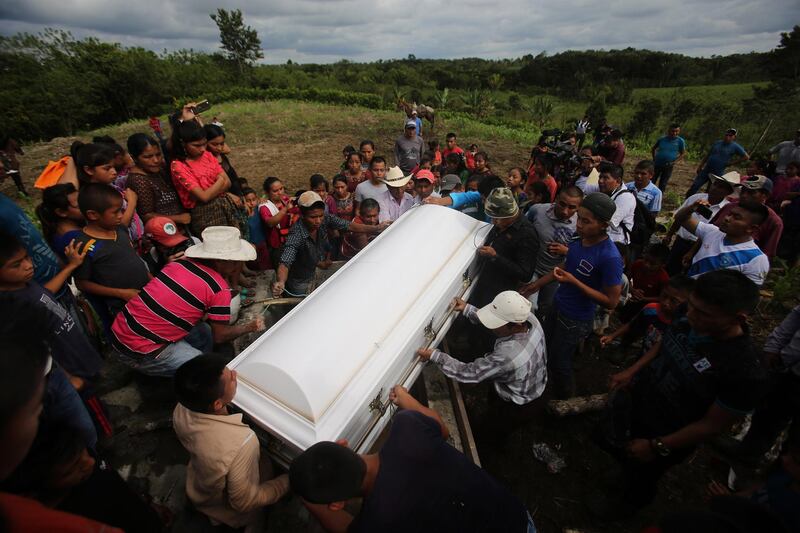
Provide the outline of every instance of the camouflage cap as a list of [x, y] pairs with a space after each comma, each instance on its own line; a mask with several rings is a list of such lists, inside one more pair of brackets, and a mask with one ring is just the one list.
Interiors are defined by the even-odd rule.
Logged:
[[519, 213], [519, 208], [512, 192], [508, 187], [500, 187], [492, 190], [485, 201], [484, 208], [487, 215], [492, 218], [510, 218], [515, 216]]

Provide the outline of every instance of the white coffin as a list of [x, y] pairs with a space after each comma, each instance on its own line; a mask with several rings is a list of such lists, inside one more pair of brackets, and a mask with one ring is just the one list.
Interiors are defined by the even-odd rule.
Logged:
[[439, 343], [454, 318], [449, 305], [454, 296], [467, 296], [478, 273], [477, 249], [488, 232], [488, 225], [454, 210], [437, 206], [420, 206], [407, 213], [238, 356], [228, 366], [238, 372], [238, 391], [233, 402], [273, 436], [267, 449], [284, 464], [317, 441], [347, 439], [351, 448], [361, 452], [368, 451], [390, 418], [388, 394], [394, 384], [412, 385], [422, 366], [415, 353], [419, 347]]

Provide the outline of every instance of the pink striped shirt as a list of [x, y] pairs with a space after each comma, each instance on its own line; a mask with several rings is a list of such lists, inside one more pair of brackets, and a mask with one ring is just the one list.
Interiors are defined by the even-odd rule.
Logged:
[[207, 313], [209, 322], [229, 323], [231, 312], [230, 308], [231, 296], [228, 284], [215, 270], [190, 259], [182, 259], [166, 265], [157, 276], [146, 285], [137, 297], [127, 302], [122, 311], [118, 313], [111, 327], [111, 341], [115, 348], [122, 353], [134, 356], [157, 356], [167, 345], [182, 340]]

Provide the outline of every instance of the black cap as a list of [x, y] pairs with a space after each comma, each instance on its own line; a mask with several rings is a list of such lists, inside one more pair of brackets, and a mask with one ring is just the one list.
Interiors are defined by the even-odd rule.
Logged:
[[363, 481], [366, 470], [366, 465], [361, 457], [353, 451], [344, 446], [331, 442], [320, 442], [310, 447], [292, 462], [289, 473], [290, 483], [293, 491], [310, 503], [323, 504], [347, 500], [360, 495]]

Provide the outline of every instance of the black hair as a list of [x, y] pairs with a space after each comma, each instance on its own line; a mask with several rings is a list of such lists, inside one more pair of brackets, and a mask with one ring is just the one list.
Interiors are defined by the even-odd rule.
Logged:
[[294, 492], [310, 503], [327, 504], [339, 501], [344, 501], [359, 495], [366, 471], [366, 465], [363, 459], [354, 451], [333, 442], [323, 441], [315, 444], [302, 453], [292, 462], [289, 472], [290, 484]]
[[614, 140], [621, 140], [621, 139], [623, 135], [621, 130], [617, 129], [613, 129], [609, 134], [609, 139]]
[[242, 188], [242, 195], [245, 196], [249, 194], [257, 194], [255, 190], [249, 187], [246, 187]]
[[362, 160], [363, 161], [362, 155], [359, 151], [355, 151], [348, 154], [346, 159], [347, 163], [353, 157], [357, 157], [361, 163]]
[[769, 217], [769, 212], [767, 207], [759, 202], [751, 201], [740, 201], [737, 206], [746, 211], [749, 215], [751, 225], [761, 226]]
[[695, 284], [695, 280], [683, 274], [676, 274], [670, 278], [668, 286], [679, 291], [691, 292], [694, 288]]
[[84, 168], [87, 167], [91, 168], [112, 163], [116, 156], [115, 151], [106, 144], [94, 143], [87, 144], [80, 141], [75, 141], [70, 148], [70, 154], [76, 166], [78, 181], [82, 185], [90, 183], [91, 177], [85, 172]]
[[450, 132], [446, 134], [446, 139], [451, 139], [451, 138], [455, 139], [457, 137], [455, 133], [451, 132]]
[[212, 139], [217, 137], [221, 137], [225, 138], [226, 136], [225, 132], [223, 128], [215, 124], [206, 124], [204, 127], [207, 139]]
[[371, 198], [365, 198], [359, 205], [359, 214], [371, 209], [376, 209], [380, 210], [380, 204], [375, 199]]
[[174, 374], [174, 388], [178, 401], [189, 410], [202, 413], [210, 413], [214, 402], [224, 394], [224, 385], [221, 379], [223, 371], [226, 365], [226, 359], [221, 355], [210, 353], [206, 353], [193, 358], [181, 365]]
[[474, 156], [475, 160], [479, 157], [483, 158], [488, 165], [489, 161], [489, 157], [486, 151], [478, 151]]
[[552, 176], [554, 172], [555, 166], [555, 158], [548, 153], [539, 153], [534, 158], [534, 162], [540, 162], [548, 175]]
[[384, 163], [384, 165], [386, 165], [386, 161], [384, 157], [382, 156], [374, 156], [370, 162], [370, 168], [374, 168], [372, 167], [377, 163]]
[[469, 176], [468, 176], [464, 183], [465, 187], [467, 183], [475, 182], [480, 182], [483, 176], [478, 174], [474, 174]]
[[172, 147], [174, 158], [181, 160], [185, 160], [187, 155], [183, 144], [207, 139], [206, 130], [194, 120], [183, 121], [174, 132], [172, 140]]
[[420, 165], [424, 163], [432, 163], [435, 157], [434, 153], [429, 151], [427, 151], [421, 155], [419, 162], [419, 166]]
[[326, 191], [329, 191], [329, 183], [327, 179], [323, 175], [319, 174], [314, 174], [309, 178], [310, 191], [315, 189], [322, 185], [324, 185]]
[[770, 163], [767, 159], [761, 158], [750, 159], [749, 163], [755, 164], [759, 171], [763, 173], [767, 171]]
[[559, 194], [564, 194], [569, 197], [582, 199], [585, 195], [583, 191], [578, 187], [573, 185], [568, 187], [564, 188], [559, 191]]
[[265, 193], [269, 194], [270, 189], [272, 185], [276, 182], [280, 182], [281, 180], [279, 178], [271, 176], [272, 177], [267, 177], [264, 181], [262, 186]]
[[643, 255], [649, 256], [658, 261], [662, 263], [666, 263], [670, 254], [670, 248], [666, 245], [662, 243], [654, 243], [647, 246], [643, 251]]
[[674, 122], [669, 125], [669, 129], [681, 128], [681, 124]]
[[703, 274], [697, 278], [692, 294], [698, 299], [725, 313], [732, 315], [742, 312], [749, 313], [753, 312], [760, 298], [758, 286], [754, 282], [738, 271], [730, 269], [721, 269]]
[[125, 153], [125, 148], [120, 145], [116, 140], [111, 137], [107, 135], [102, 136], [96, 136], [92, 138], [92, 143], [106, 145], [114, 151], [115, 155], [119, 155]]
[[56, 422], [52, 424], [42, 424], [20, 470], [25, 472], [13, 475], [11, 481], [14, 492], [34, 492], [43, 497], [58, 479], [54, 477], [59, 469], [74, 463], [78, 456], [87, 448], [86, 439], [79, 429], [67, 425], [62, 422]]
[[351, 145], [347, 145], [342, 149], [343, 153], [347, 153], [349, 157], [350, 152], [351, 153], [356, 152], [356, 149]]
[[505, 187], [505, 183], [502, 179], [497, 176], [493, 175], [487, 175], [479, 178], [478, 191], [483, 198], [487, 198], [493, 189], [498, 188]]
[[436, 139], [432, 139], [428, 142], [428, 146], [431, 151], [435, 151], [436, 147], [440, 147], [440, 142]]
[[652, 174], [654, 173], [655, 169], [654, 162], [650, 160], [641, 160], [635, 165], [635, 170], [643, 170]]
[[120, 193], [112, 185], [97, 183], [90, 183], [80, 189], [78, 199], [79, 208], [82, 214], [86, 217], [88, 211], [94, 211], [98, 213], [102, 213], [111, 207], [114, 199], [120, 199]]
[[527, 186], [528, 190], [532, 196], [527, 199], [532, 202], [534, 200], [533, 196], [536, 195], [542, 196], [544, 199], [544, 203], [550, 203], [552, 200], [550, 196], [550, 190], [545, 183], [541, 181], [537, 181], [532, 183]]
[[[50, 331], [47, 314], [42, 312], [41, 308], [32, 301], [25, 300], [15, 303], [14, 319], [5, 320], [0, 325], [0, 434], [6, 434], [8, 424], [25, 404], [31, 400], [45, 374], [45, 369], [49, 354], [49, 349], [41, 333]], [[1, 237], [0, 241], [6, 241]]]
[[622, 166], [608, 161], [603, 161], [598, 165], [597, 169], [600, 174], [607, 173], [618, 181], [622, 182], [624, 174], [624, 170]]
[[338, 182], [342, 182], [346, 184], [348, 183], [347, 177], [341, 174], [337, 174], [333, 179], [332, 182], [334, 185]]
[[160, 148], [159, 142], [153, 137], [143, 133], [136, 133], [128, 137], [127, 144], [128, 152], [135, 161], [149, 146], [157, 146]]
[[509, 174], [514, 170], [518, 171], [521, 177], [521, 183], [524, 184], [527, 182], [527, 174], [526, 170], [521, 167], [511, 167], [513, 168], [509, 169]]
[[47, 188], [42, 191], [42, 201], [36, 208], [36, 213], [41, 223], [44, 237], [48, 242], [51, 241], [56, 231], [58, 223], [61, 219], [56, 212], [56, 210], [67, 210], [71, 206], [67, 196], [78, 191], [72, 183], [64, 183], [62, 184], [57, 184]]
[[366, 139], [361, 141], [359, 146], [359, 150], [363, 149], [365, 146], [369, 146], [373, 148], [374, 151], [375, 146], [373, 141], [368, 139]]
[[13, 235], [3, 230], [0, 230], [0, 267], [4, 266], [10, 259], [24, 247], [20, 241]]

